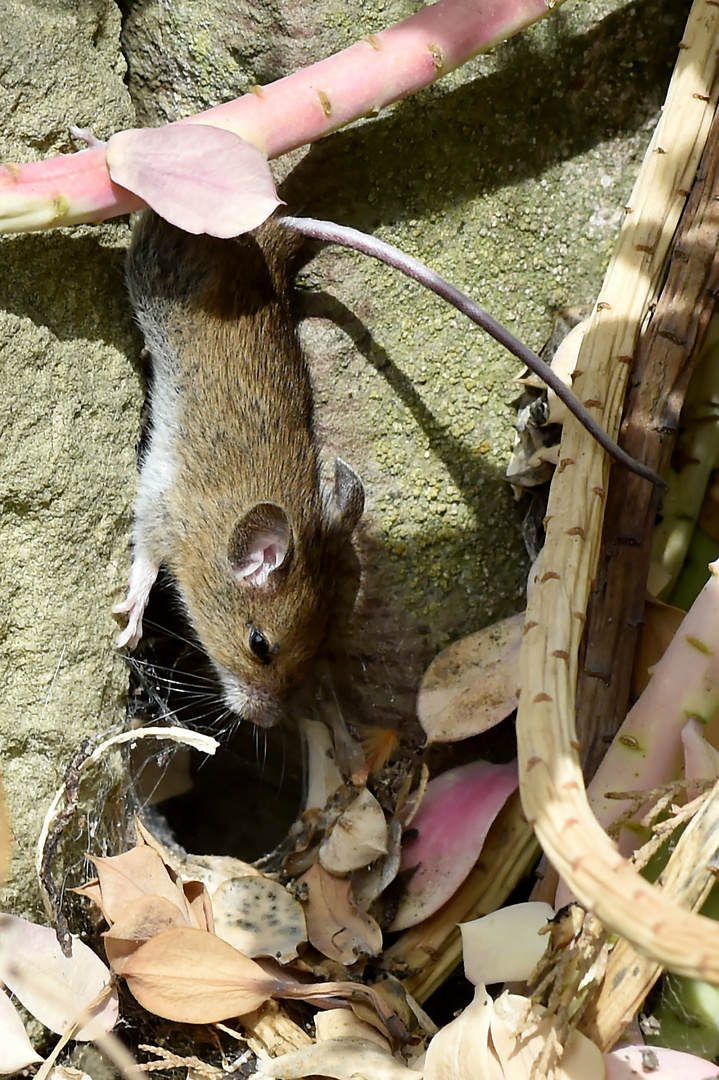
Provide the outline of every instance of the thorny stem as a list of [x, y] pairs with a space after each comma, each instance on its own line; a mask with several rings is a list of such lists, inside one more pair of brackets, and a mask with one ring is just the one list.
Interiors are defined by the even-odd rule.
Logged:
[[[564, 425], [560, 466], [553, 477], [547, 513], [547, 541], [533, 573], [520, 660], [521, 686], [517, 723], [520, 788], [524, 810], [548, 856], [577, 898], [615, 932], [626, 938], [641, 952], [678, 973], [719, 981], [719, 928], [709, 920], [677, 909], [622, 858], [590, 810], [579, 761], [575, 714], [579, 650], [588, 598], [596, 568], [606, 499], [607, 469], [597, 446], [587, 446], [584, 434], [573, 418]], [[719, 7], [694, 0], [662, 114], [638, 177], [600, 295], [580, 348], [578, 366], [584, 373], [583, 392], [604, 404], [603, 418], [610, 432], [619, 426], [629, 360], [650, 307], [660, 289], [671, 242], [704, 149], [717, 105], [717, 34], [719, 30]], [[680, 667], [675, 677], [682, 682], [686, 677]]]
[[501, 344], [544, 381], [612, 458], [657, 486], [664, 487], [664, 482], [649, 468], [632, 457], [614, 442], [588, 410], [545, 362], [510, 331], [464, 293], [419, 260], [396, 247], [375, 237], [350, 227], [315, 219], [286, 216], [278, 220], [310, 237], [343, 245], [371, 256], [397, 269], [434, 292], [454, 306]]
[[[270, 159], [312, 142], [360, 118], [378, 113], [381, 109], [417, 91], [547, 15], [564, 0], [441, 0], [377, 34], [371, 34], [347, 49], [240, 98], [177, 122], [184, 125], [203, 124], [229, 130], [258, 147]], [[112, 181], [102, 146], [21, 166], [13, 162], [0, 167], [0, 232], [20, 232], [103, 220], [141, 208], [145, 203], [136, 195]]]

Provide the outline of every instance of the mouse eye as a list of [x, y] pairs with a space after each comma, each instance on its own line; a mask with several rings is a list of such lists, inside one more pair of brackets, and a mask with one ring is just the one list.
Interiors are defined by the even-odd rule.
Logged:
[[249, 645], [253, 654], [265, 665], [271, 663], [270, 648], [269, 643], [262, 633], [258, 629], [253, 629], [250, 634], [249, 639]]

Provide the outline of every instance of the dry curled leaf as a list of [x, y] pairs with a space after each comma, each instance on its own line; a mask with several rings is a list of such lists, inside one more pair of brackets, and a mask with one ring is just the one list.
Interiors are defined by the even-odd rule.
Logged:
[[336, 762], [334, 744], [330, 732], [325, 723], [302, 718], [300, 725], [307, 750], [307, 790], [304, 806], [305, 810], [312, 808], [323, 809], [330, 798], [342, 785], [344, 781], [340, 770]]
[[355, 907], [350, 897], [350, 881], [334, 877], [316, 863], [300, 880], [299, 884], [306, 888], [307, 896], [304, 904], [308, 938], [315, 948], [331, 959], [345, 965], [353, 964], [360, 955], [378, 956], [382, 948], [382, 932], [375, 920]]
[[377, 800], [367, 788], [363, 788], [354, 800], [338, 818], [331, 833], [320, 846], [319, 859], [322, 866], [332, 874], [342, 875], [367, 866], [388, 852], [387, 825], [384, 813]]
[[387, 1039], [371, 1024], [361, 1019], [351, 1010], [338, 1008], [318, 1012], [314, 1017], [316, 1040], [320, 1042], [335, 1039], [359, 1038], [371, 1041], [384, 1050], [390, 1051], [390, 1045]]

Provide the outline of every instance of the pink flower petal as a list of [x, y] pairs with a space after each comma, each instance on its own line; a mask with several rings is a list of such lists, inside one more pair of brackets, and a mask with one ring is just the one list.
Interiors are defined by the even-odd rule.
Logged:
[[30, 1042], [21, 1019], [15, 1007], [6, 994], [0, 988], [0, 1075], [15, 1074], [32, 1065], [42, 1061]]
[[504, 765], [494, 765], [480, 760], [451, 770], [430, 781], [423, 800], [411, 824], [419, 835], [403, 844], [401, 870], [418, 867], [410, 880], [391, 929], [402, 930], [419, 923], [434, 913], [455, 893], [476, 862], [492, 822], [518, 783], [516, 762]]
[[716, 1080], [718, 1072], [716, 1065], [709, 1061], [686, 1053], [659, 1047], [639, 1046], [626, 1046], [604, 1055], [606, 1074], [606, 1080], [638, 1080], [645, 1077], [652, 1080]]
[[[71, 957], [64, 957], [52, 928], [38, 925], [18, 917], [3, 913], [0, 917], [0, 979], [24, 1006], [51, 1031], [62, 1035], [111, 981], [111, 972], [94, 952], [73, 935]], [[102, 1004], [93, 1011], [93, 1017], [73, 1036], [77, 1040], [89, 1040], [112, 1029], [118, 1018], [118, 999], [116, 989], [111, 989]]]
[[689, 780], [715, 780], [719, 775], [719, 753], [703, 736], [704, 726], [695, 718], [691, 718], [683, 728], [681, 734], [685, 765], [685, 778]]
[[159, 128], [121, 131], [110, 138], [106, 148], [106, 160], [112, 180], [140, 197], [166, 220], [190, 233], [204, 233], [225, 238], [249, 231], [262, 223], [280, 203], [269, 166], [262, 152], [230, 131], [202, 124], [178, 125]]

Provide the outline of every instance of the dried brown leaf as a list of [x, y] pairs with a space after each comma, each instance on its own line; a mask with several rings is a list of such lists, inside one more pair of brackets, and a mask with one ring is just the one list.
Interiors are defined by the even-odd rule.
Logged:
[[151, 895], [164, 897], [182, 910], [189, 922], [190, 907], [181, 888], [177, 885], [175, 876], [166, 866], [156, 851], [143, 844], [119, 855], [106, 857], [90, 857], [97, 870], [102, 896], [103, 913], [111, 924], [119, 918], [128, 904], [142, 896]]
[[109, 931], [104, 934], [105, 949], [108, 960], [116, 974], [123, 975], [126, 964], [130, 956], [147, 941], [172, 927], [187, 926], [186, 916], [175, 904], [163, 897], [153, 895], [140, 897], [128, 904]]
[[144, 1008], [158, 1016], [179, 1022], [200, 1024], [215, 1022], [243, 1015], [256, 1009], [283, 986], [281, 981], [268, 975], [259, 964], [245, 956], [216, 936], [191, 927], [178, 927], [164, 931], [141, 946], [129, 959], [122, 973], [132, 994]]
[[345, 965], [353, 964], [359, 955], [378, 955], [382, 948], [382, 933], [377, 923], [368, 915], [357, 910], [350, 899], [351, 883], [347, 880], [337, 879], [317, 863], [299, 880], [307, 889], [307, 899], [304, 904], [308, 938], [317, 949], [329, 958]]
[[110, 922], [102, 900], [102, 891], [99, 884], [99, 880], [96, 878], [83, 885], [71, 889], [70, 891], [78, 895], [91, 900], [97, 906], [108, 923]]

